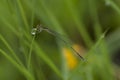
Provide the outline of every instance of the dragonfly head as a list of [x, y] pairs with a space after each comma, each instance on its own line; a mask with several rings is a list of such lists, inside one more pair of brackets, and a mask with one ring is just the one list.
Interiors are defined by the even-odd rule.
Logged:
[[37, 27], [32, 29], [31, 33], [33, 36], [43, 31], [43, 28], [41, 24], [40, 24], [38, 25], [37, 26]]

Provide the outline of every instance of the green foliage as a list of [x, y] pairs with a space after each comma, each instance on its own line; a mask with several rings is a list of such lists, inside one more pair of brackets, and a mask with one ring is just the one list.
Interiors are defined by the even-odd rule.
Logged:
[[[94, 0], [41, 0], [0, 0], [0, 57], [0, 71], [0, 80], [38, 80], [115, 80], [115, 74], [114, 67], [113, 63], [111, 59], [111, 55], [114, 55], [115, 51], [119, 49], [120, 45], [119, 40], [120, 42], [120, 30], [119, 26], [120, 16], [119, 0], [115, 2], [111, 0], [102, 0], [100, 1]], [[37, 24], [43, 24], [43, 26], [46, 26], [51, 29], [68, 37], [77, 44], [82, 44], [86, 48], [86, 52], [84, 56], [86, 61], [79, 60], [78, 66], [73, 69], [74, 70], [69, 70], [67, 66], [66, 67], [67, 62], [63, 53], [62, 49], [66, 47], [61, 41], [55, 38], [56, 37], [45, 32], [41, 32], [41, 33], [34, 36], [31, 35], [31, 31], [34, 26], [35, 28]]]

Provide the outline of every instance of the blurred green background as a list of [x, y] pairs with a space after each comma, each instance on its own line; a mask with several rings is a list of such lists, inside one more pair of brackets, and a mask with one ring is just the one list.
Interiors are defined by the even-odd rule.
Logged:
[[[120, 80], [120, 0], [0, 0], [0, 80]], [[42, 25], [51, 29], [61, 34], [56, 37], [48, 33], [44, 31], [34, 36], [31, 35], [31, 30], [39, 24], [43, 24]], [[68, 47], [72, 46], [84, 57], [85, 61], [81, 60], [78, 56], [74, 55], [74, 51], [73, 51]], [[68, 46], [58, 38], [57, 37], [64, 39], [68, 44]], [[77, 47], [76, 49], [75, 44]], [[71, 42], [69, 42], [72, 41], [72, 45]]]

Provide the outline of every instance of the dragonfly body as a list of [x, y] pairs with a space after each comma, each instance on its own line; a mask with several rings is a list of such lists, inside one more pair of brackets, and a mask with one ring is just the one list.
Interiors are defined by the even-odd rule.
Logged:
[[[34, 36], [39, 33], [43, 31], [45, 31], [53, 35], [62, 41], [67, 45], [68, 45], [68, 42], [63, 39], [60, 37], [59, 36], [58, 34], [60, 34], [54, 31], [49, 29], [50, 28], [44, 27], [43, 26], [39, 24], [38, 26], [37, 24], [37, 27], [32, 29], [32, 35]], [[71, 45], [70, 47], [83, 61], [84, 59]]]

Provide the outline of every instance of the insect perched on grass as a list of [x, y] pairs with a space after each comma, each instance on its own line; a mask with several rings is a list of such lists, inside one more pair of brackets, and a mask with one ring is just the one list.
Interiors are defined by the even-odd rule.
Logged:
[[[45, 31], [53, 35], [57, 38], [62, 41], [67, 45], [70, 44], [66, 41], [61, 37], [60, 38], [60, 34], [55, 31], [52, 30], [46, 27], [43, 27], [43, 26], [39, 24], [39, 25], [36, 26], [36, 28], [33, 28], [31, 34], [34, 36], [39, 33], [43, 31]], [[83, 61], [84, 59], [72, 46], [68, 46], [82, 59]]]

